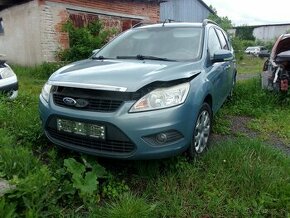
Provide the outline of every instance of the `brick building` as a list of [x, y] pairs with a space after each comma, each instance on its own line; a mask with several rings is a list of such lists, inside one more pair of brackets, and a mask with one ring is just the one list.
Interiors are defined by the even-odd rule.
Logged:
[[76, 26], [82, 26], [93, 20], [98, 19], [102, 20], [106, 26], [116, 28], [121, 31], [129, 28], [133, 25], [143, 20], [155, 22], [159, 21], [159, 0], [78, 0], [16, 0], [12, 2], [8, 1], [0, 1], [0, 54], [6, 54], [6, 58], [8, 62], [24, 65], [33, 65], [41, 63], [45, 61], [55, 61], [55, 54], [59, 49], [68, 47], [68, 35], [62, 29], [62, 25], [70, 18]]

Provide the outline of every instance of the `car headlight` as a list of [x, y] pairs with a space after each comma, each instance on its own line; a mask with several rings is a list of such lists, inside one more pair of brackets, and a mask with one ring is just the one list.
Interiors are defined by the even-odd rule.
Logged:
[[152, 91], [144, 96], [135, 103], [131, 108], [129, 112], [137, 112], [155, 110], [162, 109], [179, 105], [183, 103], [184, 103], [189, 91], [190, 85], [189, 83], [184, 83], [175, 86], [163, 88], [159, 88]]
[[7, 66], [3, 68], [0, 68], [0, 78], [4, 79], [14, 76], [15, 74], [12, 69], [8, 66]]
[[52, 86], [53, 85], [51, 85], [47, 83], [43, 86], [42, 90], [41, 95], [46, 102], [50, 101], [49, 100], [49, 97]]

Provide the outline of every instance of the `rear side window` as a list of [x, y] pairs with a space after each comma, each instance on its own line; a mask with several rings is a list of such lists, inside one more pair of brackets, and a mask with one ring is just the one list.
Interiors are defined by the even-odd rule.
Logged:
[[208, 49], [210, 56], [210, 58], [213, 58], [215, 52], [221, 49], [221, 47], [220, 42], [215, 30], [213, 29], [215, 28], [210, 28], [209, 31], [208, 45]]
[[222, 31], [218, 29], [216, 29], [216, 31], [220, 40], [222, 49], [224, 49], [229, 50], [229, 46], [227, 41]]

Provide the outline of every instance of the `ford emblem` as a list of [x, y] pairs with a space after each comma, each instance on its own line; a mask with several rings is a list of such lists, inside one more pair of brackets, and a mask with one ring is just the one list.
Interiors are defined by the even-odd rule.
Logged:
[[64, 97], [63, 100], [64, 103], [69, 106], [75, 106], [77, 103], [78, 102], [74, 99], [70, 97]]

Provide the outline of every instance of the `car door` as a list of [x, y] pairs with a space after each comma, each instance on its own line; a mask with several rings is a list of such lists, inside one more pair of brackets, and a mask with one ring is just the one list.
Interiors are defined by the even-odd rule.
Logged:
[[[227, 97], [232, 89], [233, 83], [234, 85], [235, 80], [234, 75], [235, 77], [235, 65], [234, 60], [228, 60], [230, 61], [226, 61], [225, 64], [224, 70], [225, 70], [224, 74], [225, 78], [227, 84], [225, 88], [226, 90], [226, 96], [224, 97]], [[222, 49], [229, 50], [229, 51], [231, 50], [231, 46], [225, 33], [221, 30], [217, 28], [215, 28], [215, 29], [220, 41]]]
[[212, 26], [209, 30], [208, 35], [208, 46], [207, 44], [208, 50], [209, 61], [208, 68], [208, 80], [211, 81], [213, 88], [212, 92], [213, 100], [213, 110], [215, 111], [219, 108], [220, 108], [224, 101], [227, 95], [228, 88], [227, 85], [227, 75], [226, 71], [227, 71], [228, 64], [224, 62], [219, 62], [213, 63], [214, 54], [218, 51], [222, 49], [220, 41], [216, 32], [214, 28]]

